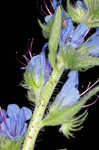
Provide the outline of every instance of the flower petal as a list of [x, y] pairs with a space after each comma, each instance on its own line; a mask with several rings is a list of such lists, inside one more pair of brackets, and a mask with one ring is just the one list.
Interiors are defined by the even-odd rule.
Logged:
[[80, 0], [79, 0], [76, 2], [76, 6], [81, 6], [85, 12], [86, 11], [88, 10], [88, 9], [85, 4], [85, 3]]
[[52, 68], [50, 64], [48, 59], [46, 59], [46, 62], [45, 73], [44, 77], [45, 76], [44, 78], [45, 80], [45, 84], [47, 82], [50, 74], [51, 74]]
[[[7, 112], [3, 109], [2, 108], [2, 112], [5, 117], [7, 116]], [[0, 112], [0, 122], [2, 122], [3, 121], [1, 115], [1, 110]]]
[[17, 123], [16, 134], [17, 136], [20, 135], [21, 132], [24, 127], [25, 123], [25, 118], [23, 116], [23, 112], [20, 111], [19, 114], [18, 112], [16, 117]]
[[63, 43], [64, 42], [67, 40], [68, 40], [69, 37], [70, 39], [71, 33], [72, 33], [74, 28], [71, 17], [69, 17], [65, 19], [64, 22], [66, 25], [61, 31], [60, 41], [59, 45], [60, 43], [60, 47]]
[[19, 106], [15, 104], [9, 104], [7, 108], [7, 113], [9, 117], [12, 117], [12, 115], [15, 116], [16, 116], [16, 115], [20, 110]]
[[[12, 140], [14, 137], [11, 131], [11, 129], [13, 125], [13, 123], [11, 124], [10, 119], [6, 119], [6, 124], [7, 124], [7, 127], [3, 121], [1, 125], [1, 129], [3, 131], [3, 133], [10, 137]], [[10, 126], [11, 125], [11, 126]], [[11, 128], [10, 128], [11, 127]]]
[[31, 119], [32, 115], [32, 111], [28, 108], [26, 107], [22, 107], [20, 111], [23, 113], [23, 118], [24, 116], [25, 120], [27, 120]]
[[56, 101], [56, 105], [63, 99], [64, 99], [60, 107], [61, 108], [64, 106], [68, 106], [73, 104], [77, 102], [80, 97], [80, 95], [78, 89], [77, 90], [78, 84], [78, 72], [76, 71], [71, 71], [68, 75], [68, 79], [64, 85], [63, 85], [62, 89], [58, 95]]
[[67, 88], [69, 89], [65, 89], [65, 92], [68, 94], [66, 94], [62, 103], [60, 107], [60, 109], [65, 106], [70, 106], [76, 103], [78, 102], [76, 101], [78, 101], [80, 97], [79, 92], [76, 88], [69, 88], [71, 89]]
[[19, 141], [25, 133], [27, 129], [27, 122], [26, 124], [25, 122], [24, 127], [21, 133], [17, 138], [17, 141]]
[[51, 15], [50, 15], [49, 15], [45, 17], [45, 22], [48, 23], [48, 20], [49, 22], [52, 17]]
[[87, 44], [84, 46], [87, 47], [94, 46], [88, 50], [88, 54], [90, 54], [90, 55], [98, 57], [99, 55], [99, 30], [97, 27], [96, 33], [93, 34], [88, 40]]
[[62, 3], [62, 0], [59, 0], [57, 3], [57, 0], [52, 0], [52, 4], [55, 11], [56, 10], [58, 6]]
[[77, 48], [84, 40], [83, 37], [86, 33], [88, 31], [88, 27], [84, 24], [79, 24], [81, 25], [78, 25], [74, 32], [73, 31], [72, 38], [71, 43], [70, 43], [73, 48]]

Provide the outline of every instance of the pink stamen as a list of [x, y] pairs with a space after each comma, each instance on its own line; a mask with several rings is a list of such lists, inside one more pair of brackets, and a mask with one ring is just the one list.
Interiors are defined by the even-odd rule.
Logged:
[[80, 97], [84, 95], [86, 93], [94, 86], [99, 82], [99, 78], [92, 86], [88, 85], [87, 89], [81, 94], [80, 93]]
[[95, 101], [89, 104], [82, 106], [80, 107], [84, 108], [92, 106], [92, 105], [97, 104], [95, 103], [99, 100], [99, 96]]
[[32, 55], [32, 47], [34, 40], [33, 42], [33, 38], [32, 41], [31, 41], [29, 49], [28, 48], [30, 58], [34, 57]]
[[23, 65], [26, 66], [28, 64], [25, 64], [20, 60], [16, 57], [16, 60]]
[[[94, 86], [99, 82], [99, 78], [91, 87], [90, 84], [91, 84], [90, 81], [87, 88], [81, 95], [80, 93], [80, 97], [84, 95], [86, 93]], [[95, 104], [99, 99], [99, 96], [95, 101], [89, 104], [82, 106], [80, 107], [85, 108]]]
[[81, 39], [76, 42], [78, 43], [83, 40], [90, 30], [90, 28], [89, 28]]
[[45, 0], [44, 0], [44, 4], [48, 12], [51, 16], [53, 15], [49, 9], [47, 5]]
[[22, 56], [25, 58], [27, 65], [29, 63], [29, 59], [24, 55]]

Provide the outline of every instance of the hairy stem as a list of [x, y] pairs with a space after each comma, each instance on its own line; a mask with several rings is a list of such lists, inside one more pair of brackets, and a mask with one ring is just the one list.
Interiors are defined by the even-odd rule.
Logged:
[[36, 139], [39, 132], [42, 127], [41, 122], [42, 119], [46, 108], [50, 98], [56, 85], [58, 82], [63, 72], [63, 69], [60, 69], [58, 72], [54, 71], [52, 73], [48, 81], [43, 89], [41, 94], [40, 99], [36, 107], [35, 108], [32, 118], [29, 125], [28, 130], [26, 134], [25, 141], [24, 139], [23, 149], [21, 150], [33, 150], [34, 148]]

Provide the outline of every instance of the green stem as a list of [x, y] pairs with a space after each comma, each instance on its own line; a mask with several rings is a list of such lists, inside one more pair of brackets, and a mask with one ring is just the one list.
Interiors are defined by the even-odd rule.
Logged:
[[34, 148], [36, 139], [39, 132], [42, 127], [41, 122], [42, 119], [44, 115], [44, 113], [50, 98], [52, 94], [54, 89], [55, 89], [55, 87], [57, 84], [63, 72], [63, 69], [59, 69], [61, 70], [57, 72], [55, 71], [53, 71], [48, 81], [43, 89], [41, 94], [40, 99], [37, 106], [36, 106], [31, 120], [29, 124], [28, 131], [27, 131], [23, 146], [23, 149], [21, 150], [33, 150]]

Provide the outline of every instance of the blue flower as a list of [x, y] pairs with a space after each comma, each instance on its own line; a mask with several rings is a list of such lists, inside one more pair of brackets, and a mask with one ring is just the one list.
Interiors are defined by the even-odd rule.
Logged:
[[64, 42], [64, 47], [65, 49], [67, 44], [69, 45], [73, 48], [77, 48], [83, 43], [85, 35], [88, 33], [89, 29], [87, 26], [88, 25], [82, 24], [79, 25], [75, 28], [73, 25], [72, 19], [69, 15], [69, 17], [65, 18], [63, 24], [64, 26], [61, 30], [59, 45], [61, 47]]
[[[59, 44], [60, 46], [61, 48], [61, 45], [64, 43], [62, 42], [67, 43], [65, 42], [71, 38], [71, 35], [74, 29], [73, 23], [71, 17], [68, 17], [64, 19], [63, 25], [65, 26], [61, 31]], [[64, 46], [65, 48], [65, 43]]]
[[96, 29], [96, 33], [93, 34], [88, 40], [87, 45], [86, 43], [85, 47], [89, 47], [91, 46], [93, 47], [88, 50], [88, 54], [92, 55], [93, 56], [97, 56], [95, 57], [99, 56], [99, 27], [97, 28]]
[[58, 6], [62, 3], [62, 0], [56, 1], [58, 0], [52, 0], [52, 5], [54, 9], [55, 10], [56, 10]]
[[3, 134], [4, 134], [9, 137], [13, 140], [14, 138], [16, 141], [20, 140], [20, 139], [25, 133], [27, 129], [27, 125], [26, 121], [30, 119], [31, 119], [32, 115], [32, 111], [26, 107], [22, 107], [21, 110], [18, 105], [14, 104], [9, 104], [7, 108], [7, 117], [4, 112], [4, 110], [3, 112], [0, 108], [0, 112], [2, 121], [0, 125], [0, 133]]
[[70, 43], [70, 44], [73, 48], [77, 48], [83, 43], [84, 39], [85, 36], [89, 29], [88, 29], [87, 25], [83, 24], [79, 24], [81, 25], [78, 25], [76, 29], [75, 28], [74, 32], [72, 32]]
[[48, 23], [48, 21], [50, 21], [52, 17], [52, 15], [47, 15], [45, 18], [45, 22]]
[[[28, 71], [29, 71], [28, 75], [28, 79], [32, 71], [33, 75], [33, 79], [36, 85], [40, 84], [38, 83], [42, 82], [40, 86], [44, 85], [48, 79], [49, 76], [51, 72], [51, 68], [52, 69], [48, 61], [45, 56], [45, 50], [48, 45], [48, 43], [44, 43], [46, 44], [44, 45], [40, 54], [36, 56], [32, 57], [27, 67]], [[40, 82], [40, 77], [41, 79], [41, 80]]]
[[59, 104], [60, 101], [63, 100], [61, 106], [60, 104], [60, 109], [64, 107], [73, 105], [73, 104], [77, 103], [80, 97], [80, 95], [78, 89], [78, 83], [79, 85], [78, 76], [78, 71], [72, 71], [70, 72], [69, 72], [68, 76], [68, 80], [66, 82], [63, 86], [61, 91], [59, 93], [56, 99], [55, 105]]
[[[66, 51], [66, 45], [71, 46], [73, 48], [78, 48], [84, 41], [85, 36], [86, 36], [89, 31], [89, 27], [88, 29], [87, 25], [83, 24], [80, 24], [75, 28], [73, 25], [71, 17], [67, 17], [64, 21], [65, 21], [65, 27], [61, 29], [61, 33], [60, 37], [59, 46], [61, 47], [64, 42], [64, 48]], [[83, 47], [87, 48], [89, 47], [88, 53], [89, 55], [96, 56], [96, 57], [99, 56], [99, 27], [96, 28], [96, 33], [95, 33], [90, 37], [89, 38], [85, 46]], [[93, 48], [90, 48], [91, 47]]]
[[85, 3], [80, 0], [79, 0], [76, 2], [76, 6], [78, 6], [82, 7], [84, 11], [87, 11], [88, 9], [85, 4]]

